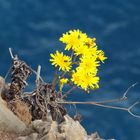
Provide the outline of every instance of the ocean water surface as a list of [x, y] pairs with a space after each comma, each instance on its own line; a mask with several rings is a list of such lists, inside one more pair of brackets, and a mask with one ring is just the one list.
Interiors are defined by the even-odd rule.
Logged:
[[[59, 42], [59, 38], [62, 34], [71, 29], [79, 29], [91, 36], [97, 38], [98, 46], [105, 51], [108, 58], [105, 63], [101, 66], [99, 74], [101, 78], [100, 85], [100, 89], [96, 90], [89, 94], [79, 91], [77, 91], [71, 95], [70, 100], [77, 101], [99, 101], [107, 99], [111, 99], [121, 97], [128, 87], [137, 82], [140, 82], [140, 0], [70, 0], [26, 0], [22, 1], [16, 0], [0, 0], [0, 61], [1, 65], [0, 72], [3, 77], [6, 73], [11, 63], [10, 55], [7, 48], [12, 47], [14, 52], [19, 54], [19, 56], [35, 69], [39, 63], [42, 67], [42, 72], [41, 74], [45, 81], [50, 81], [53, 76], [54, 69], [49, 62], [49, 54], [53, 52], [57, 49], [62, 51], [64, 46]], [[95, 131], [98, 131], [100, 136], [106, 139], [113, 138], [117, 140], [140, 140], [140, 119], [135, 118], [125, 111], [108, 109], [89, 105], [77, 105], [77, 108], [81, 113], [83, 117], [81, 124], [85, 127], [89, 134]], [[140, 101], [140, 86], [139, 84], [130, 90], [128, 94], [129, 100], [120, 104], [112, 104], [115, 105], [120, 105], [124, 107], [128, 107], [136, 101]], [[140, 104], [138, 104], [133, 111], [140, 116]], [[30, 88], [33, 87], [33, 80], [30, 83]]]

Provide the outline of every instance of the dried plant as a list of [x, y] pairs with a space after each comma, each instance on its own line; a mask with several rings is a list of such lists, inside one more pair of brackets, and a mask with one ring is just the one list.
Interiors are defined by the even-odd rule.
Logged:
[[[56, 71], [54, 78], [51, 83], [44, 82], [41, 76], [41, 66], [39, 65], [36, 71], [27, 65], [24, 61], [19, 59], [17, 55], [13, 55], [11, 48], [9, 50], [13, 63], [11, 68], [5, 78], [5, 80], [9, 73], [11, 74], [11, 81], [9, 89], [9, 93], [5, 94], [5, 98], [8, 102], [12, 104], [15, 100], [20, 100], [28, 105], [30, 113], [32, 117], [32, 120], [39, 119], [45, 119], [47, 115], [51, 115], [53, 120], [59, 122], [63, 121], [63, 116], [67, 114], [64, 104], [70, 104], [74, 105], [79, 104], [87, 105], [88, 104], [102, 107], [107, 108], [121, 110], [126, 111], [134, 117], [140, 118], [140, 116], [133, 113], [132, 110], [139, 102], [137, 101], [133, 104], [131, 106], [127, 107], [116, 106], [108, 104], [109, 103], [122, 102], [128, 100], [128, 96], [127, 95], [130, 89], [134, 87], [137, 83], [134, 84], [128, 88], [124, 94], [119, 98], [102, 101], [96, 102], [98, 101], [83, 102], [67, 101], [67, 96], [71, 94], [77, 88], [84, 90], [88, 93], [92, 90], [99, 88], [99, 84], [98, 68], [100, 66], [100, 62], [104, 62], [106, 58], [103, 51], [99, 50], [95, 42], [95, 38], [90, 38], [84, 33], [78, 30], [73, 30], [63, 35], [59, 40], [66, 44], [65, 51], [71, 51], [71, 56], [66, 55], [62, 52], [56, 51], [56, 54], [51, 54], [51, 58], [50, 60], [57, 69], [57, 73]], [[35, 74], [36, 78], [35, 82], [36, 86], [31, 92], [25, 92], [24, 90], [27, 85], [27, 79], [31, 74]], [[77, 110], [74, 119], [81, 121], [81, 116]], [[63, 92], [63, 89], [66, 84], [71, 87], [67, 92]], [[56, 85], [60, 86], [59, 87], [59, 91], [56, 90]]]

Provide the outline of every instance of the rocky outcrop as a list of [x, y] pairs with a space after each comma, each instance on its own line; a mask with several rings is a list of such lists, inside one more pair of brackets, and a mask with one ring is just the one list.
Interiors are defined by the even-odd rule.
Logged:
[[[97, 133], [93, 133], [93, 134], [89, 136], [86, 131], [81, 125], [78, 121], [76, 121], [69, 116], [68, 114], [64, 116], [64, 120], [60, 123], [56, 122], [58, 121], [53, 121], [48, 112], [47, 117], [45, 120], [35, 120], [31, 122], [31, 118], [28, 111], [27, 106], [25, 106], [22, 102], [16, 101], [15, 101], [14, 105], [15, 109], [11, 111], [8, 107], [7, 105], [8, 103], [3, 100], [0, 96], [0, 139], [5, 140], [101, 140]], [[7, 84], [6, 86], [4, 80], [1, 76], [0, 79], [0, 94], [1, 96], [1, 93], [7, 92]]]
[[[0, 131], [8, 131], [12, 132], [11, 131], [15, 132], [20, 133], [24, 131], [25, 131], [26, 127], [26, 125], [15, 115], [14, 115], [12, 111], [8, 109], [7, 104], [1, 97], [0, 95]], [[0, 79], [0, 94], [3, 89], [5, 85], [4, 85], [5, 83], [3, 78], [1, 76]]]
[[35, 130], [30, 135], [21, 137], [18, 137], [17, 140], [101, 140], [97, 133], [91, 134], [93, 135], [88, 136], [86, 131], [85, 130], [78, 121], [74, 121], [70, 116], [67, 115], [63, 117], [65, 119], [62, 123], [58, 124], [56, 121], [48, 120], [50, 121], [45, 121], [39, 120], [33, 121], [32, 126], [32, 130]]

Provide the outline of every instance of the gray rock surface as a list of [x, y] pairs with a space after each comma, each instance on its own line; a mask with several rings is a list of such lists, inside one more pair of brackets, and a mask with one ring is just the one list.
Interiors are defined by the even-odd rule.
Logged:
[[40, 120], [36, 120], [32, 122], [32, 129], [35, 131], [32, 133], [28, 136], [23, 137], [19, 137], [17, 140], [102, 140], [97, 133], [94, 133], [90, 136], [88, 136], [85, 130], [78, 121], [73, 120], [70, 116], [66, 115], [67, 116], [64, 116], [65, 121], [59, 124], [57, 122], [49, 120], [45, 121]]
[[85, 130], [80, 124], [78, 121], [74, 121], [72, 118], [67, 115], [65, 116], [64, 117], [65, 121], [61, 124], [60, 123], [60, 127], [59, 125], [61, 133], [64, 133], [66, 137], [67, 140], [71, 140], [75, 139], [76, 140], [87, 140], [87, 134]]
[[[19, 133], [25, 131], [26, 127], [26, 125], [20, 120], [19, 119], [19, 118], [14, 115], [12, 111], [11, 111], [7, 108], [6, 103], [4, 100], [2, 100], [1, 96], [0, 97], [0, 130], [9, 131]], [[1, 91], [3, 90], [4, 84], [4, 80], [1, 76], [0, 78], [0, 95], [1, 95]]]

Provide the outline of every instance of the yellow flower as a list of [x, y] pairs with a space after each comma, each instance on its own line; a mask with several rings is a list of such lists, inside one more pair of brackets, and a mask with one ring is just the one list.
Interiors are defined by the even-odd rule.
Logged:
[[90, 46], [88, 47], [92, 47], [96, 46], [95, 40], [97, 39], [95, 38], [87, 38], [86, 43], [86, 45]]
[[64, 85], [65, 84], [69, 81], [68, 80], [67, 78], [64, 78], [60, 79], [60, 90], [61, 92]]
[[93, 46], [89, 47], [86, 45], [82, 45], [84, 46], [77, 47], [75, 50], [75, 54], [76, 56], [81, 55], [87, 56], [90, 57], [90, 56], [93, 57], [97, 57], [97, 46], [93, 47], [91, 47]]
[[60, 68], [58, 69], [67, 72], [65, 71], [70, 71], [67, 76], [71, 79], [64, 78], [60, 79], [60, 91], [62, 91], [63, 86], [70, 80], [74, 84], [82, 89], [83, 89], [88, 92], [89, 92], [90, 89], [95, 89], [99, 88], [98, 82], [99, 84], [99, 78], [97, 75], [98, 70], [98, 66], [100, 66], [100, 62], [104, 63], [104, 60], [108, 58], [104, 56], [104, 52], [102, 50], [98, 50], [98, 48], [95, 41], [96, 40], [95, 38], [91, 38], [86, 35], [86, 33], [83, 33], [79, 30], [71, 30], [67, 32], [60, 37], [60, 40], [61, 42], [66, 44], [65, 50], [72, 51], [71, 57], [63, 54], [63, 52], [56, 51], [56, 53], [55, 54], [51, 54], [51, 58], [50, 60], [54, 66]]
[[60, 37], [60, 41], [66, 44], [65, 50], [70, 50], [70, 49], [74, 50], [78, 47], [82, 45], [87, 38], [87, 35], [83, 33], [79, 30], [72, 30], [74, 31], [71, 30], [65, 34], [64, 33], [62, 37]]
[[75, 47], [75, 52], [74, 53], [76, 56], [81, 55], [82, 55], [86, 54], [88, 50], [88, 46], [82, 45], [80, 46], [76, 48]]
[[80, 71], [80, 69], [86, 72], [87, 73], [91, 73], [96, 75], [97, 71], [97, 66], [99, 66], [99, 61], [96, 61], [96, 56], [95, 58], [93, 57], [82, 57], [81, 59], [80, 57], [80, 62], [79, 67], [76, 68], [79, 69]]
[[71, 57], [64, 55], [62, 51], [61, 53], [58, 51], [57, 50], [55, 54], [51, 54], [49, 55], [53, 58], [49, 60], [52, 62], [52, 66], [53, 64], [56, 68], [58, 65], [59, 69], [60, 70], [65, 71], [69, 71], [71, 68]]
[[76, 71], [78, 72], [73, 71], [71, 80], [75, 85], [80, 86], [82, 82], [81, 76], [83, 74], [81, 72], [83, 71]]
[[97, 77], [91, 74], [84, 73], [82, 76], [82, 82], [80, 86], [82, 86], [80, 87], [86, 91], [90, 89], [95, 89], [99, 88], [99, 84], [98, 86], [99, 81], [99, 77]]
[[95, 89], [99, 88], [98, 81], [99, 83], [99, 77], [95, 76], [96, 75], [89, 73], [85, 73], [87, 72], [79, 70], [75, 72], [72, 74], [71, 82], [72, 81], [75, 85], [79, 86], [86, 91], [90, 89]]
[[99, 50], [98, 53], [98, 58], [103, 64], [105, 59], [106, 60], [108, 58], [104, 56], [104, 52], [101, 50]]

